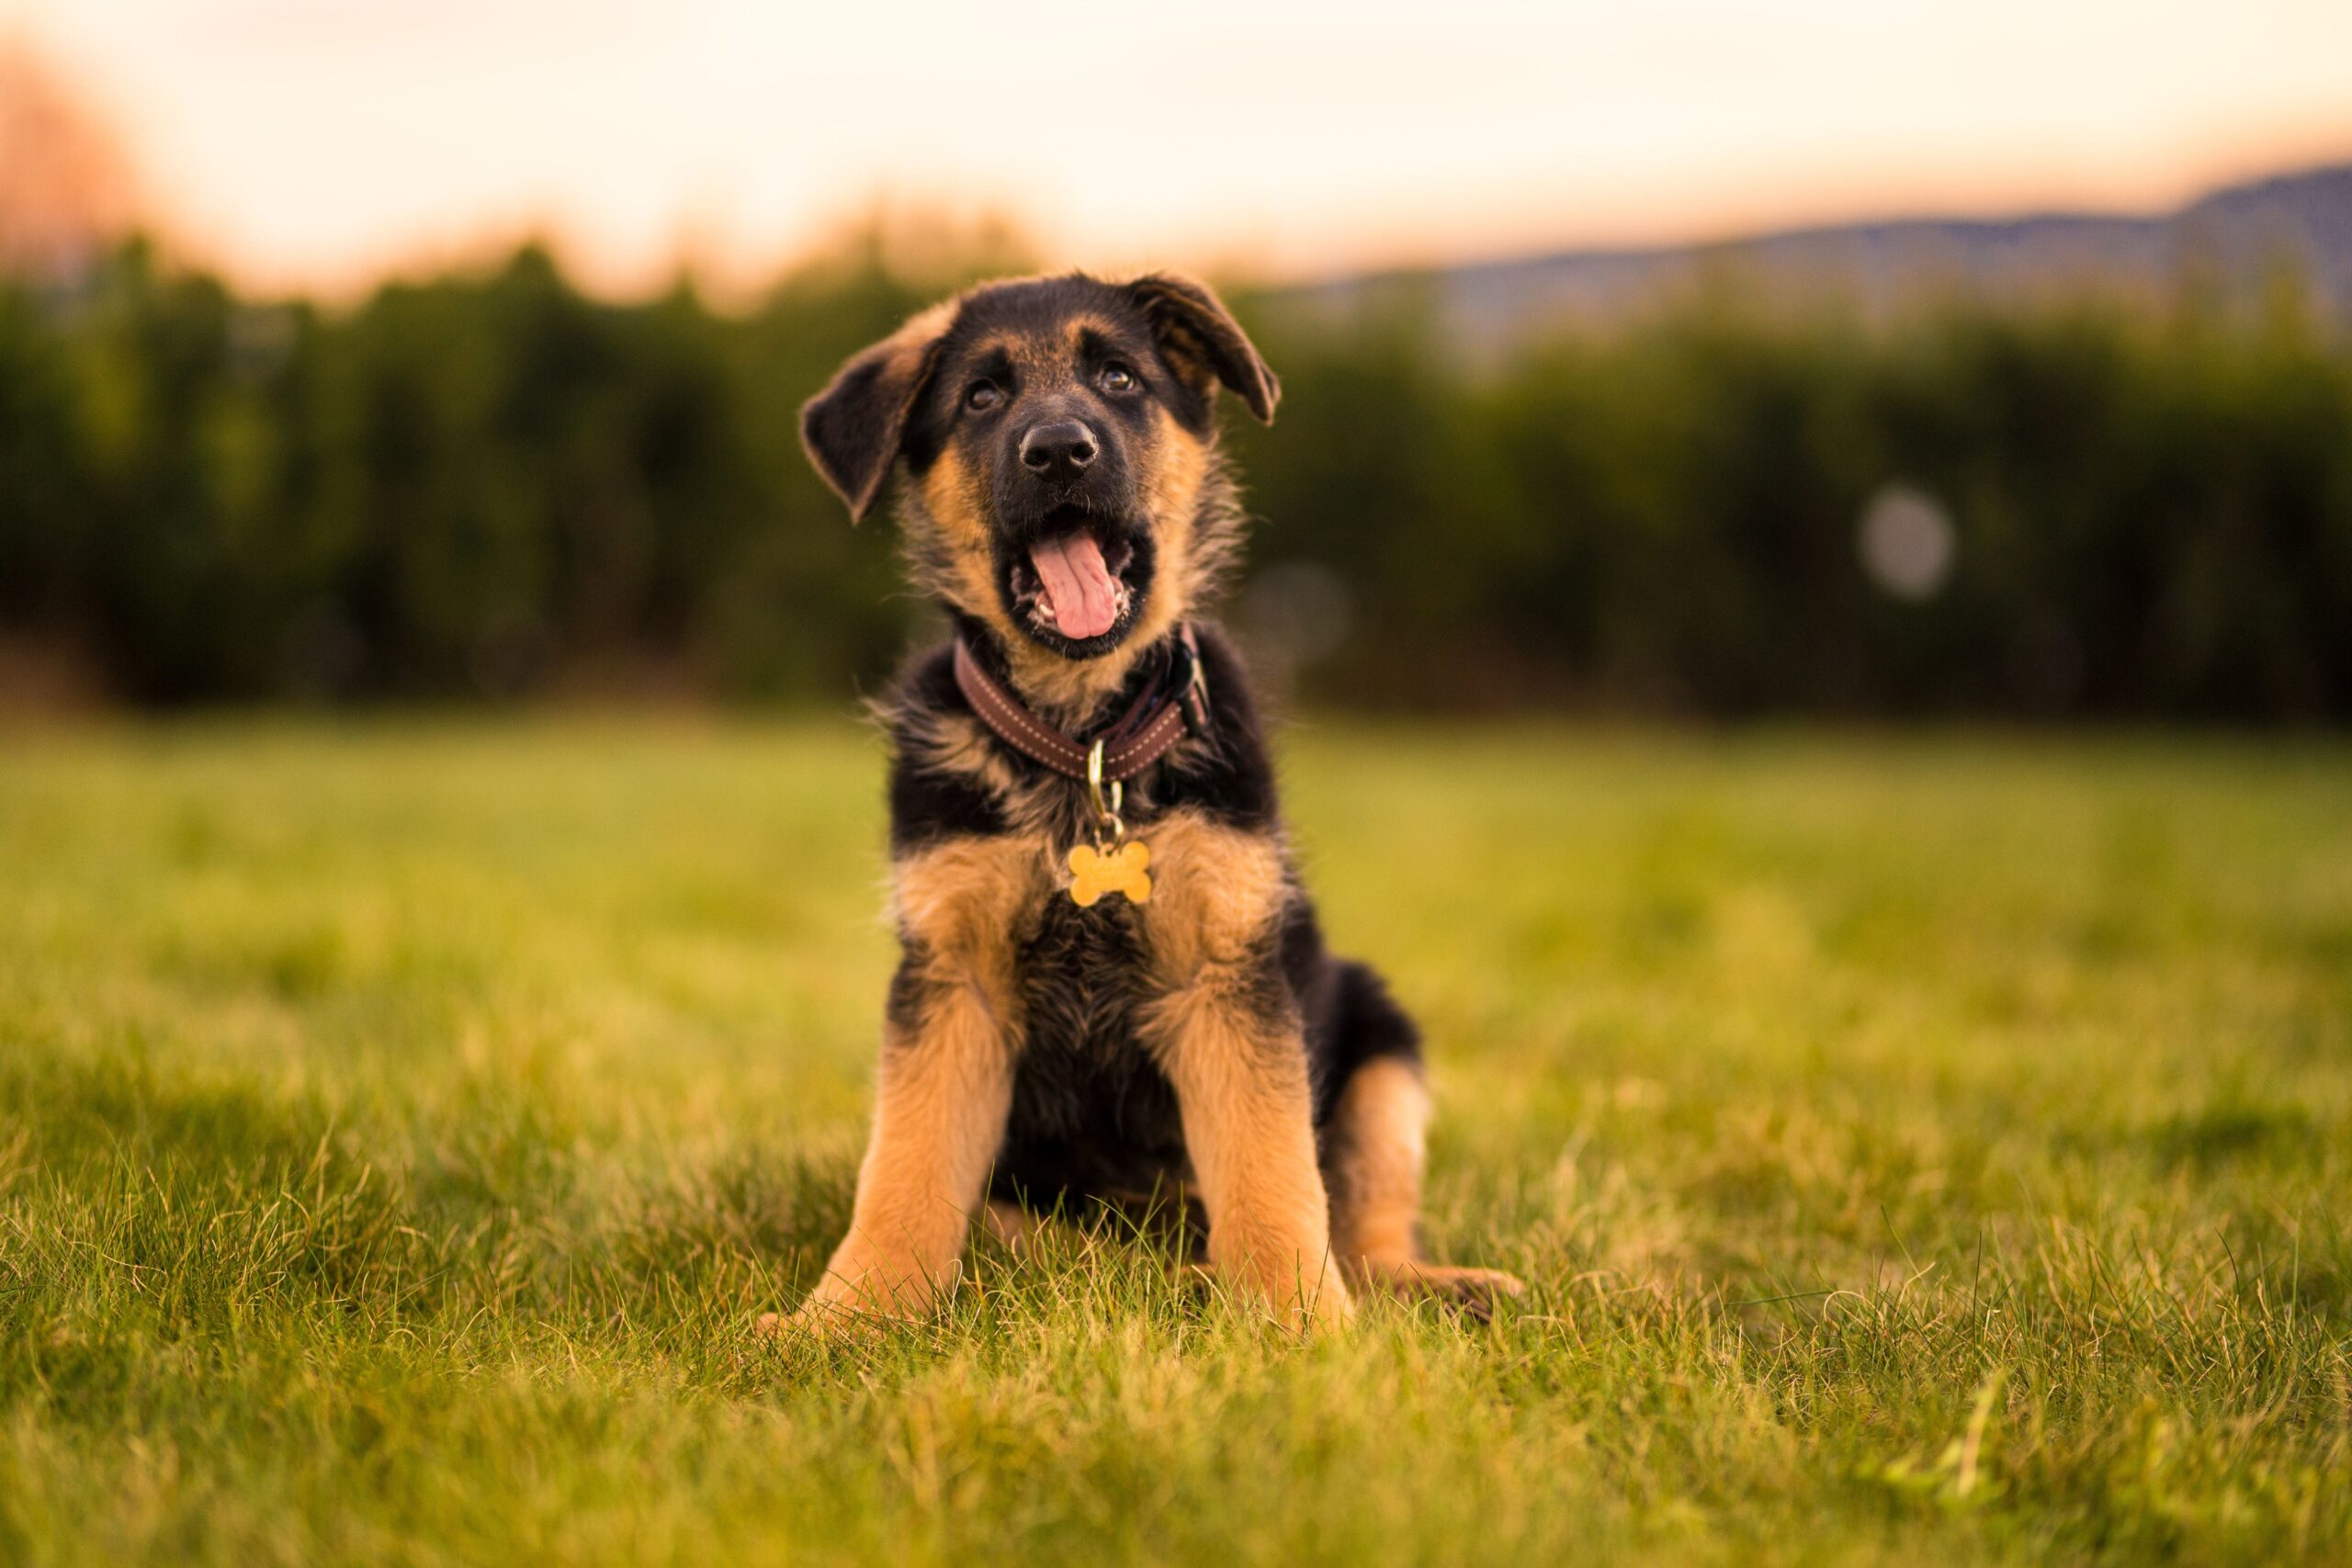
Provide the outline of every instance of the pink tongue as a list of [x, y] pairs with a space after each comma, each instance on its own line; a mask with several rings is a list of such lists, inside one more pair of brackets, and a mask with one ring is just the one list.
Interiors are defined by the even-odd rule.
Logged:
[[1079, 640], [1108, 632], [1117, 616], [1114, 585], [1097, 542], [1090, 533], [1080, 532], [1034, 547], [1031, 558], [1054, 614], [1056, 627], [1065, 636]]

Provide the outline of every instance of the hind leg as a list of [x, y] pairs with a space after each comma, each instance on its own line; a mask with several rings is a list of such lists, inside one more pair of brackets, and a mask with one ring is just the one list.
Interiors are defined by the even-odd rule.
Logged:
[[1358, 1065], [1341, 1089], [1329, 1129], [1327, 1159], [1331, 1191], [1333, 1247], [1345, 1273], [1363, 1287], [1408, 1298], [1441, 1299], [1482, 1320], [1490, 1316], [1498, 1299], [1521, 1295], [1521, 1281], [1500, 1270], [1432, 1264], [1422, 1254], [1419, 1235], [1430, 1101], [1417, 1061], [1401, 1054], [1374, 1055]]

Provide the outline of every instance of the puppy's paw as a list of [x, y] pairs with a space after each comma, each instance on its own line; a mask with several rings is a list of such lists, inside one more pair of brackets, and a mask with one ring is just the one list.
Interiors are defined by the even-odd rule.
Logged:
[[1312, 1337], [1340, 1329], [1353, 1319], [1356, 1303], [1338, 1270], [1326, 1268], [1315, 1280], [1236, 1278], [1212, 1262], [1187, 1261], [1171, 1264], [1167, 1273], [1170, 1283], [1182, 1292], [1203, 1302], [1222, 1298], [1244, 1304], [1252, 1303], [1290, 1332]]
[[771, 1343], [840, 1346], [857, 1344], [884, 1336], [888, 1330], [921, 1320], [916, 1314], [870, 1307], [854, 1301], [814, 1294], [790, 1313], [766, 1312], [752, 1326], [754, 1338]]
[[1366, 1276], [1385, 1286], [1394, 1296], [1409, 1301], [1435, 1301], [1477, 1322], [1490, 1322], [1500, 1301], [1522, 1296], [1526, 1286], [1516, 1277], [1502, 1270], [1473, 1267], [1445, 1266], [1416, 1261], [1369, 1266]]
[[1310, 1276], [1304, 1271], [1259, 1278], [1252, 1285], [1278, 1323], [1291, 1332], [1311, 1337], [1342, 1330], [1355, 1317], [1355, 1302], [1338, 1269], [1329, 1263]]
[[769, 1312], [762, 1314], [752, 1327], [755, 1338], [777, 1343], [832, 1339], [849, 1326], [845, 1314], [831, 1311], [812, 1311], [808, 1304], [789, 1313]]
[[796, 1309], [788, 1314], [771, 1312], [762, 1314], [753, 1325], [754, 1334], [766, 1337], [838, 1341], [872, 1335], [892, 1325], [918, 1321], [931, 1314], [941, 1294], [927, 1279], [903, 1269], [896, 1274], [874, 1269], [853, 1276], [830, 1270]]
[[760, 1315], [753, 1326], [754, 1334], [770, 1339], [806, 1337], [820, 1338], [835, 1337], [860, 1325], [866, 1316], [839, 1305], [811, 1301], [788, 1314], [770, 1311]]

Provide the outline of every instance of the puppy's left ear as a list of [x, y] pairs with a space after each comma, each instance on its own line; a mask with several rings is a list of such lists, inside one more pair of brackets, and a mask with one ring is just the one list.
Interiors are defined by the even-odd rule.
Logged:
[[931, 374], [941, 342], [956, 311], [953, 301], [922, 311], [888, 337], [854, 355], [837, 372], [831, 382], [801, 409], [800, 426], [804, 447], [815, 469], [847, 504], [854, 523], [864, 520], [878, 498], [901, 451], [908, 419]]
[[1204, 389], [1209, 374], [1238, 395], [1260, 423], [1271, 423], [1280, 398], [1280, 382], [1217, 296], [1206, 285], [1178, 275], [1154, 273], [1126, 286], [1149, 320], [1162, 353], [1180, 372], [1196, 371]]

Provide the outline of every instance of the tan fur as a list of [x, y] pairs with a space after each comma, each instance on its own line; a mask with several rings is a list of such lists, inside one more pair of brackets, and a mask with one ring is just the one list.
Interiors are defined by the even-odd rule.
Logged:
[[1158, 412], [1151, 461], [1143, 468], [1141, 488], [1144, 505], [1154, 520], [1158, 554], [1155, 588], [1129, 641], [1146, 649], [1164, 637], [1213, 592], [1216, 580], [1224, 568], [1227, 547], [1212, 539], [1204, 548], [1199, 529], [1203, 491], [1216, 458], [1214, 449], [1193, 438], [1164, 409]]
[[1142, 500], [1154, 525], [1156, 581], [1135, 628], [1119, 649], [1096, 658], [1072, 661], [1035, 644], [1010, 620], [999, 593], [982, 480], [953, 448], [942, 454], [923, 477], [902, 517], [902, 536], [916, 576], [926, 587], [991, 629], [1007, 656], [1013, 688], [1033, 709], [1068, 729], [1088, 728], [1147, 651], [1211, 594], [1230, 558], [1234, 510], [1213, 446], [1193, 436], [1163, 410], [1157, 411], [1153, 437], [1137, 456]]
[[1170, 993], [1152, 1008], [1145, 1029], [1176, 1092], [1194, 1185], [1209, 1219], [1208, 1259], [1218, 1272], [1272, 1303], [1295, 1325], [1325, 1325], [1349, 1318], [1353, 1306], [1331, 1247], [1328, 1199], [1317, 1162], [1306, 1061], [1295, 1021], [1272, 1028], [1256, 1016], [1232, 975], [1217, 965], [1187, 987]]
[[994, 576], [998, 569], [989, 541], [980, 482], [952, 448], [934, 463], [921, 485], [921, 505], [904, 519], [903, 529], [920, 577], [943, 598], [989, 626], [1008, 656], [1013, 685], [1033, 709], [1064, 727], [1083, 728], [1101, 705], [1123, 685], [1134, 664], [1149, 648], [1149, 641], [1135, 636], [1111, 653], [1088, 660], [1069, 660], [1032, 642], [1005, 612]]
[[1006, 646], [1012, 684], [1032, 709], [1069, 730], [1089, 729], [1108, 702], [1122, 688], [1135, 663], [1149, 649], [1149, 642], [1138, 635], [1110, 652], [1084, 660], [1067, 660], [1023, 638]]
[[901, 527], [918, 580], [953, 605], [982, 620], [1001, 639], [1017, 636], [997, 593], [982, 479], [967, 466], [962, 456], [952, 448], [941, 455], [922, 480], [919, 507], [910, 508]]
[[1086, 660], [1065, 660], [1017, 635], [1006, 639], [1013, 683], [1031, 705], [1071, 728], [1086, 728], [1111, 696], [1121, 689], [1136, 661], [1206, 600], [1225, 562], [1227, 547], [1204, 548], [1199, 527], [1204, 487], [1216, 461], [1215, 450], [1178, 424], [1165, 409], [1158, 409], [1152, 439], [1137, 456], [1142, 502], [1152, 522], [1156, 554], [1155, 581], [1140, 616], [1123, 645], [1110, 654]]
[[910, 1024], [894, 1023], [883, 1052], [872, 1138], [859, 1175], [852, 1224], [798, 1317], [819, 1324], [843, 1311], [911, 1316], [928, 1308], [956, 1277], [967, 1235], [1010, 1111], [1016, 1028], [1013, 954], [1020, 913], [1046, 890], [1046, 865], [1042, 840], [1012, 838], [959, 840], [910, 856], [898, 866], [894, 904], [910, 957], [929, 985], [921, 1012]]
[[[1415, 1239], [1429, 1101], [1410, 1065], [1374, 1062], [1345, 1088], [1334, 1128], [1336, 1211], [1318, 1160], [1303, 1023], [1267, 970], [1294, 886], [1280, 839], [1227, 828], [1190, 810], [1159, 817], [1149, 774], [1129, 784], [1127, 812], [1151, 850], [1152, 897], [1113, 917], [1138, 922], [1153, 987], [1140, 1031], [1177, 1094], [1189, 1166], [1184, 1185], [1207, 1212], [1211, 1265], [1302, 1325], [1335, 1323], [1353, 1313], [1349, 1282], [1479, 1303], [1520, 1289], [1510, 1276], [1420, 1263]], [[954, 1276], [975, 1213], [1016, 1251], [1032, 1244], [1035, 1222], [1023, 1212], [983, 1202], [988, 1164], [1004, 1136], [1019, 1031], [1016, 957], [1045, 898], [1059, 897], [1070, 880], [1060, 854], [1088, 829], [1080, 793], [1060, 779], [1024, 779], [971, 715], [945, 712], [896, 716], [910, 763], [976, 782], [998, 806], [1010, 831], [910, 854], [899, 866], [894, 908], [915, 981], [884, 1052], [872, 1142], [860, 1172], [854, 1223], [800, 1317], [823, 1321], [843, 1310], [910, 1314], [931, 1304]], [[1139, 618], [1119, 649], [1095, 660], [1069, 660], [1034, 643], [1004, 610], [989, 520], [989, 479], [951, 446], [903, 495], [903, 539], [918, 584], [989, 628], [1007, 656], [1013, 689], [1036, 713], [1073, 732], [1093, 728], [1142, 657], [1214, 593], [1238, 541], [1239, 505], [1216, 448], [1160, 409], [1132, 457], [1155, 551], [1155, 580]], [[1081, 335], [1114, 324], [1080, 318], [1058, 341], [1014, 335], [997, 342], [1032, 385], [1051, 388], [1079, 375]], [[962, 308], [955, 299], [918, 316], [878, 349], [892, 356], [926, 354]], [[1205, 392], [1215, 386], [1209, 346], [1180, 327], [1168, 344], [1181, 373]], [[1196, 739], [1181, 742], [1164, 764], [1182, 771]], [[1257, 389], [1265, 414], [1276, 389]]]
[[1046, 385], [1069, 378], [1066, 358], [1051, 344], [1028, 333], [999, 333], [975, 338], [970, 348], [976, 356], [1001, 354], [1019, 370], [1024, 380]]
[[974, 983], [992, 998], [1011, 992], [1014, 942], [1053, 882], [1056, 847], [1041, 836], [1004, 835], [953, 840], [903, 857], [894, 870], [893, 912], [910, 952], [921, 953], [932, 976]]
[[1287, 900], [1289, 888], [1281, 845], [1272, 838], [1224, 826], [1192, 811], [1176, 811], [1151, 823], [1143, 832], [1151, 845], [1159, 888], [1145, 916], [1144, 928], [1157, 977], [1164, 987], [1176, 990], [1198, 983], [1212, 967], [1237, 968], [1250, 957], [1253, 947], [1268, 938]]
[[1430, 1102], [1419, 1072], [1412, 1064], [1394, 1058], [1376, 1059], [1358, 1068], [1342, 1092], [1329, 1133], [1335, 1151], [1332, 1172], [1333, 1246], [1342, 1269], [1352, 1282], [1407, 1297], [1431, 1297], [1452, 1302], [1481, 1317], [1490, 1313], [1497, 1299], [1521, 1295], [1524, 1287], [1515, 1277], [1498, 1270], [1435, 1265], [1423, 1260], [1418, 1235]]
[[1269, 1017], [1260, 973], [1289, 891], [1280, 846], [1265, 836], [1224, 828], [1191, 813], [1177, 813], [1152, 825], [1150, 834], [1164, 891], [1144, 908], [1143, 928], [1160, 995], [1146, 1014], [1144, 1032], [1176, 1091], [1196, 1189], [1209, 1217], [1209, 1260], [1222, 1273], [1261, 1293], [1300, 1324], [1344, 1320], [1352, 1307], [1330, 1244], [1329, 1204], [1317, 1158], [1304, 1040], [1295, 1016]]
[[1335, 1113], [1332, 1138], [1338, 1151], [1333, 1170], [1335, 1202], [1334, 1244], [1344, 1262], [1411, 1263], [1419, 1258], [1417, 1235], [1430, 1101], [1419, 1073], [1408, 1062], [1392, 1058], [1366, 1062], [1348, 1081]]

